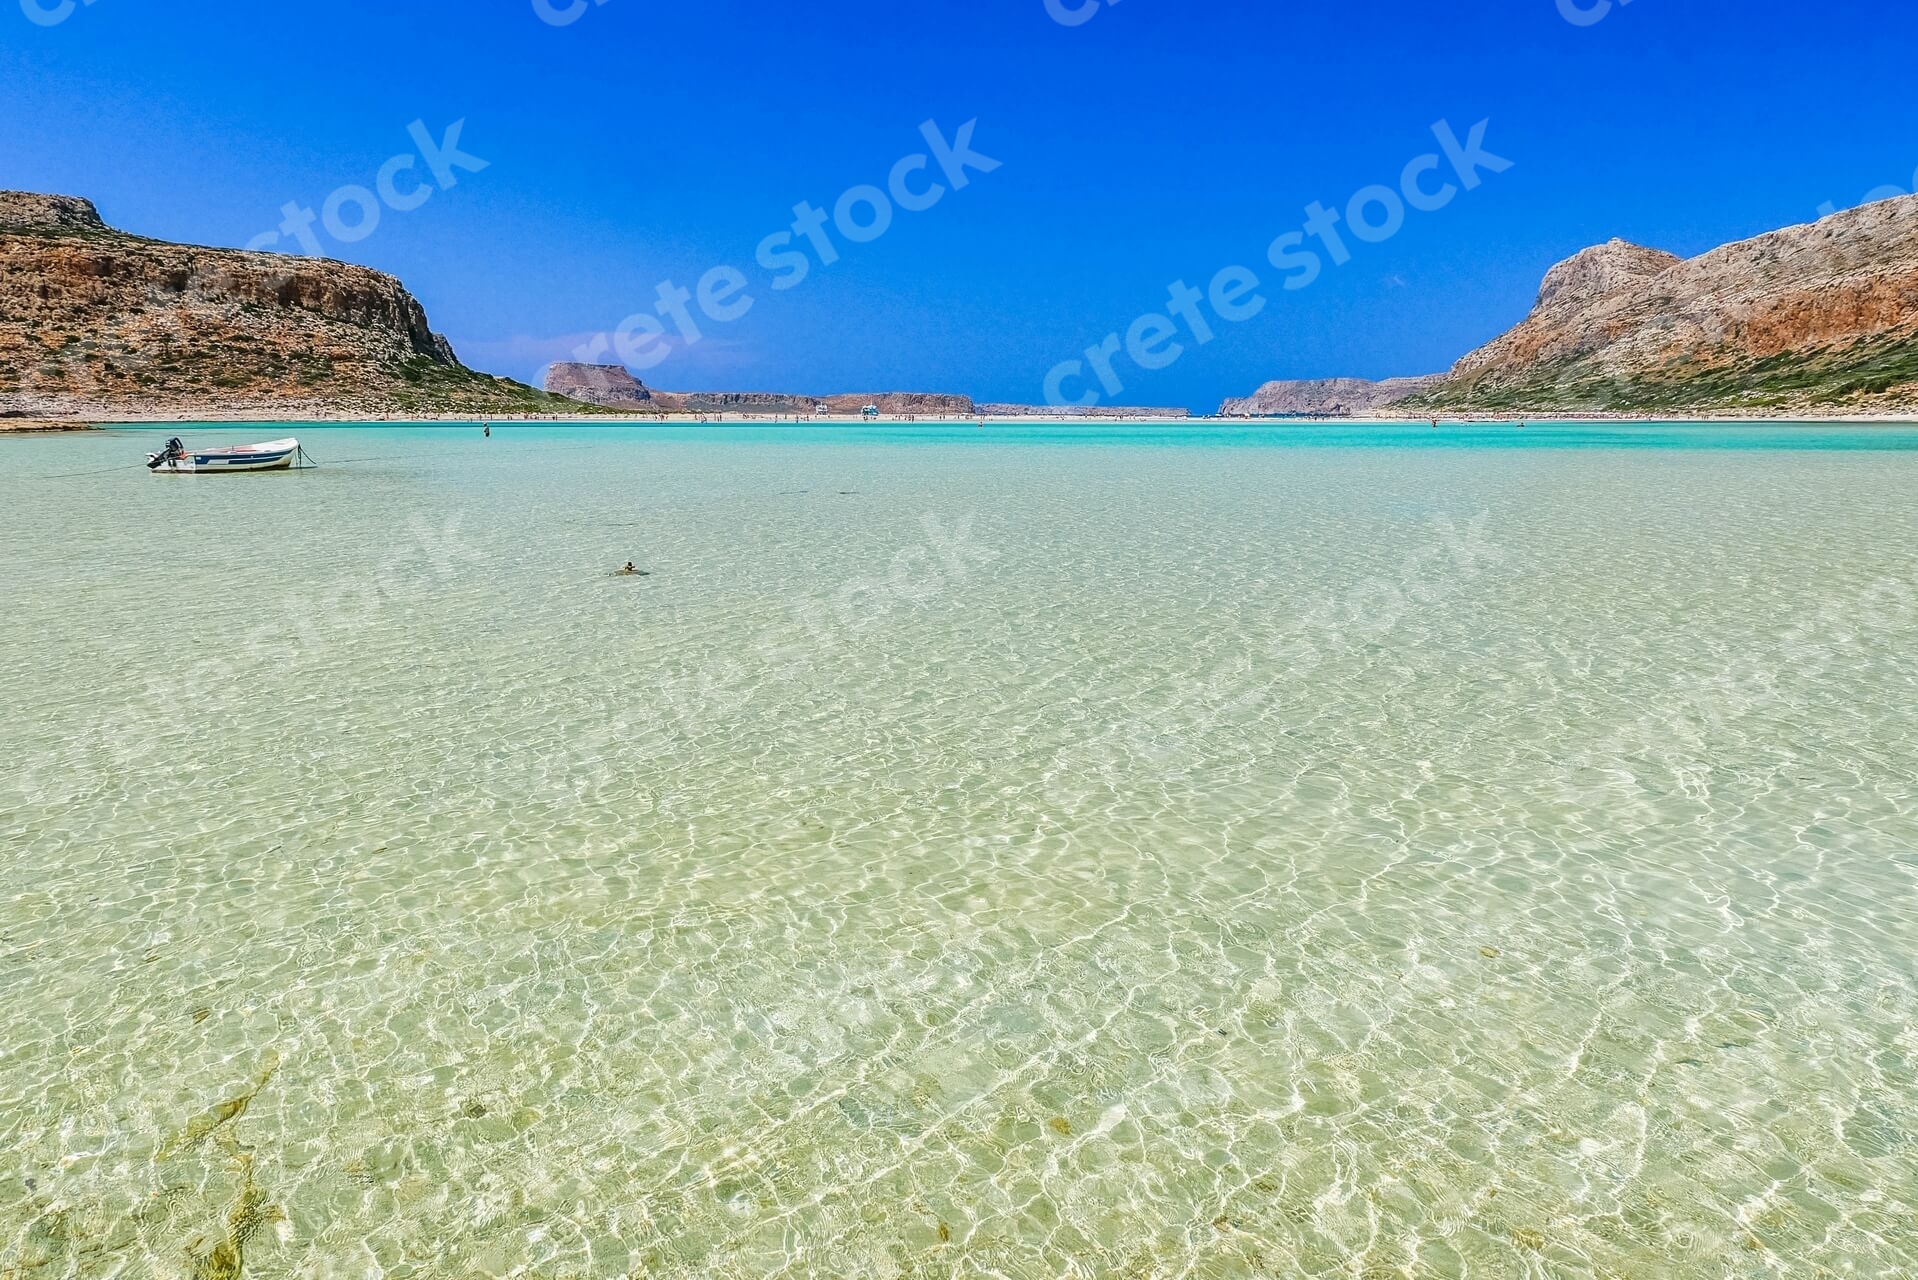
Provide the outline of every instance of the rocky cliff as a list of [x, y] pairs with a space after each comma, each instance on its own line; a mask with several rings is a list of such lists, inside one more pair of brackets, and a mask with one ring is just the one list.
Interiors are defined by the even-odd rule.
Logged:
[[1442, 375], [1426, 377], [1389, 379], [1381, 381], [1347, 378], [1267, 382], [1250, 397], [1225, 400], [1219, 415], [1230, 417], [1265, 416], [1316, 416], [1345, 417], [1375, 412], [1434, 386]]
[[1918, 198], [1904, 196], [1725, 246], [1689, 260], [1617, 242], [1585, 251], [1550, 271], [1533, 312], [1516, 328], [1462, 359], [1427, 402], [1436, 407], [1513, 409], [1750, 410], [1794, 412], [1891, 410], [1918, 406]]
[[395, 278], [363, 267], [327, 260], [173, 244], [129, 235], [106, 226], [90, 201], [69, 197], [0, 191], [0, 412], [49, 417], [259, 412], [276, 416], [298, 413], [512, 412], [555, 408], [550, 399], [528, 387], [463, 367], [444, 338], [432, 332], [422, 307]]
[[[1427, 412], [1571, 413], [1576, 412], [1821, 414], [1918, 410], [1918, 195], [1872, 204], [1719, 248], [1690, 260], [1617, 240], [1590, 248], [1550, 269], [1530, 314], [1515, 328], [1461, 359], [1449, 373], [1377, 407], [1410, 417]], [[1271, 384], [1294, 392], [1227, 402], [1224, 408], [1311, 398], [1298, 388], [1330, 384]]]
[[643, 411], [659, 409], [652, 392], [621, 365], [601, 365], [566, 362], [557, 362], [548, 367], [543, 384], [547, 392], [594, 405]]

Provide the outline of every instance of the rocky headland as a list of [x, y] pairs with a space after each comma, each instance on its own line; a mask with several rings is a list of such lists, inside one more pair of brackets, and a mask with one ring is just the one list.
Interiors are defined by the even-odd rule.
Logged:
[[[1225, 415], [1310, 413], [1329, 398], [1352, 397], [1345, 414], [1507, 413], [1744, 414], [1807, 416], [1894, 414], [1918, 411], [1918, 195], [1868, 205], [1729, 245], [1690, 259], [1616, 240], [1583, 251], [1549, 270], [1530, 314], [1516, 327], [1459, 360], [1448, 374], [1374, 384], [1349, 381], [1269, 383], [1252, 397], [1225, 402]], [[1353, 392], [1325, 392], [1351, 383]]]
[[1441, 374], [1424, 377], [1390, 379], [1381, 381], [1347, 378], [1267, 382], [1250, 397], [1226, 400], [1220, 410], [1221, 416], [1310, 416], [1347, 417], [1374, 412], [1434, 386], [1443, 379]]
[[336, 261], [175, 244], [131, 235], [107, 226], [89, 200], [0, 191], [0, 415], [36, 419], [253, 413], [265, 417], [411, 414], [423, 412], [551, 412], [556, 402], [529, 386], [469, 370], [431, 326], [420, 304], [396, 279], [370, 269]]

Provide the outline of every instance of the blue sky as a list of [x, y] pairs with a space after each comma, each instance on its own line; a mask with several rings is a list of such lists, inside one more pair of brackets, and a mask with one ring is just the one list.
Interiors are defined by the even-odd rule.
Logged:
[[[434, 141], [461, 119], [460, 149], [487, 163], [408, 211], [384, 208], [373, 232], [349, 244], [316, 230], [323, 252], [400, 275], [470, 364], [524, 379], [635, 313], [653, 317], [662, 280], [691, 290], [715, 267], [737, 268], [753, 307], [730, 322], [695, 316], [701, 341], [629, 327], [630, 349], [665, 358], [640, 376], [667, 389], [834, 391], [933, 390], [1033, 403], [1049, 370], [1167, 303], [1174, 279], [1202, 290], [1223, 267], [1256, 272], [1267, 306], [1200, 346], [1182, 326], [1180, 358], [1156, 371], [1123, 364], [1121, 403], [1213, 407], [1272, 378], [1433, 372], [1522, 317], [1550, 263], [1612, 235], [1686, 254], [1857, 203], [1874, 188], [1911, 188], [1918, 163], [1918, 99], [1909, 85], [1918, 14], [1881, 1], [1636, 0], [1569, 21], [1556, 0], [1325, 5], [1121, 0], [1068, 27], [1039, 0], [921, 0], [917, 3], [603, 0], [563, 26], [543, 21], [533, 0], [256, 6], [93, 0], [54, 22], [57, 0], [0, 0], [0, 186], [86, 195], [119, 227], [162, 238], [238, 246], [279, 227], [286, 203], [318, 211], [341, 186], [372, 188], [389, 157], [421, 153], [407, 126], [422, 120]], [[1488, 119], [1484, 148], [1514, 164], [1376, 243], [1346, 239], [1351, 259], [1288, 291], [1266, 251], [1316, 200], [1337, 211], [1371, 183], [1395, 188], [1408, 161], [1440, 150], [1429, 127], [1444, 118], [1459, 134]], [[975, 118], [974, 150], [1000, 162], [922, 212], [898, 209], [883, 236], [858, 244], [827, 228], [840, 260], [777, 292], [755, 253], [804, 200], [827, 211], [854, 185], [885, 187], [897, 161], [929, 150], [918, 126], [934, 119], [946, 134]], [[393, 189], [434, 177], [418, 160]], [[907, 188], [944, 176], [932, 163]]]

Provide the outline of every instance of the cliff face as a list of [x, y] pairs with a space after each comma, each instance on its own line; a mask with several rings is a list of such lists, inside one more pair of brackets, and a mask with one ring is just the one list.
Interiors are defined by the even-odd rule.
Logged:
[[1343, 417], [1377, 411], [1434, 386], [1443, 375], [1425, 377], [1389, 379], [1377, 382], [1353, 378], [1267, 382], [1250, 397], [1226, 400], [1219, 411], [1221, 416], [1322, 416]]
[[558, 362], [550, 365], [544, 379], [544, 389], [549, 393], [600, 406], [642, 410], [658, 408], [650, 391], [623, 366]]
[[0, 227], [21, 231], [57, 232], [91, 232], [104, 230], [105, 226], [94, 204], [84, 198], [16, 192], [0, 191]]
[[1722, 247], [1690, 260], [1616, 240], [1583, 251], [1548, 271], [1531, 313], [1518, 326], [1460, 360], [1446, 376], [1371, 384], [1350, 380], [1269, 384], [1250, 399], [1227, 401], [1222, 413], [1299, 413], [1385, 410], [1411, 417], [1427, 411], [1827, 413], [1918, 409], [1918, 195], [1870, 205]]
[[461, 365], [446, 339], [432, 332], [423, 309], [396, 279], [373, 270], [333, 261], [172, 244], [128, 235], [105, 226], [90, 201], [3, 191], [0, 195], [0, 411], [52, 416], [212, 410], [399, 412], [547, 407], [529, 387], [473, 372]]
[[1814, 411], [1892, 409], [1918, 405], [1918, 198], [1905, 196], [1725, 246], [1689, 260], [1616, 242], [1585, 251], [1550, 271], [1533, 312], [1516, 328], [1460, 360], [1443, 384], [1422, 400], [1434, 406], [1537, 410], [1585, 408]]

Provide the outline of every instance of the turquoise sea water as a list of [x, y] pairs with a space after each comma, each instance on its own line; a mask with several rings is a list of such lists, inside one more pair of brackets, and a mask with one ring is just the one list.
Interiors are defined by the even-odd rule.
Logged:
[[0, 441], [0, 1277], [1229, 1276], [1911, 1276], [1918, 1265], [1918, 431], [1859, 427], [987, 426], [955, 423], [847, 428], [300, 428], [322, 469], [288, 476], [150, 477], [136, 464], [169, 433], [211, 446], [287, 434], [240, 425]]

